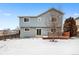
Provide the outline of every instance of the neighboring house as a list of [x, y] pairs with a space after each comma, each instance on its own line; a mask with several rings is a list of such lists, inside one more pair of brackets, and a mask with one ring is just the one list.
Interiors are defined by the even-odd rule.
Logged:
[[77, 28], [77, 32], [79, 32], [79, 17], [77, 17], [76, 19], [75, 17]]
[[55, 34], [56, 32], [56, 36], [58, 32], [62, 32], [62, 22], [63, 16], [63, 12], [60, 11], [53, 8], [51, 9], [50, 9], [47, 11], [37, 16], [19, 16], [19, 20], [20, 32], [20, 36], [21, 38], [34, 37], [40, 37], [47, 36], [51, 33]]

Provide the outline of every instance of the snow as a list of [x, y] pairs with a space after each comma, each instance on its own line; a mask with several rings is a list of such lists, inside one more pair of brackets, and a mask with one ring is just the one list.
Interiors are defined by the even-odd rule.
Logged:
[[4, 40], [0, 41], [0, 55], [4, 54], [8, 54], [6, 55], [11, 54], [9, 55], [13, 54], [11, 55], [15, 54], [19, 55], [19, 54], [34, 55], [51, 55], [49, 54], [54, 55], [68, 55], [73, 54], [71, 55], [79, 54], [79, 38], [73, 38], [66, 40], [62, 39], [64, 40], [57, 40], [57, 42], [51, 42], [48, 40], [44, 40], [41, 38], [28, 38], [24, 39], [7, 39], [7, 41], [2, 41]]

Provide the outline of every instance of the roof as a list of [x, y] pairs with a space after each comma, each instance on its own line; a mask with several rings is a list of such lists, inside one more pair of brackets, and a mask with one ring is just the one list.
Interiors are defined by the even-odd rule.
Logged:
[[20, 18], [29, 17], [33, 18], [37, 18], [37, 16], [17, 16]]
[[63, 15], [64, 13], [54, 8], [52, 8], [47, 11], [37, 16], [40, 16], [47, 13], [48, 12], [53, 10]]
[[77, 18], [74, 19], [77, 20], [79, 19], [79, 18], [78, 16]]
[[19, 18], [26, 17], [32, 17], [36, 18], [47, 13], [48, 12], [53, 10], [63, 15], [64, 13], [59, 10], [55, 9], [56, 8], [52, 8], [48, 10], [49, 11], [44, 12], [41, 14], [37, 16], [18, 16]]

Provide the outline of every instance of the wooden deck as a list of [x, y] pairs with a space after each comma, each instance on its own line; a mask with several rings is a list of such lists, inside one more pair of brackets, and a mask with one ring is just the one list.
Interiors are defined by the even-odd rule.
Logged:
[[69, 39], [71, 37], [67, 36], [54, 36], [50, 37], [43, 37], [43, 39]]
[[61, 35], [48, 35], [46, 38], [44, 35], [43, 39], [69, 39], [70, 37], [70, 33], [69, 32], [65, 32]]

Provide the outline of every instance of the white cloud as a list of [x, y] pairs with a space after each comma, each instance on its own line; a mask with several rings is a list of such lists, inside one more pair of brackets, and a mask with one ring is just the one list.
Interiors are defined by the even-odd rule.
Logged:
[[11, 16], [13, 14], [9, 13], [3, 13], [4, 16]]
[[0, 14], [2, 11], [3, 10], [0, 10]]
[[66, 19], [70, 17], [75, 17], [73, 18], [79, 17], [79, 13], [75, 13], [71, 14], [65, 14], [64, 20], [65, 19]]
[[79, 17], [79, 13], [75, 13], [74, 15], [78, 15]]
[[1, 15], [4, 16], [11, 16], [13, 14], [4, 10], [0, 10], [0, 17]]
[[79, 17], [79, 13], [76, 13], [72, 15], [75, 17]]

